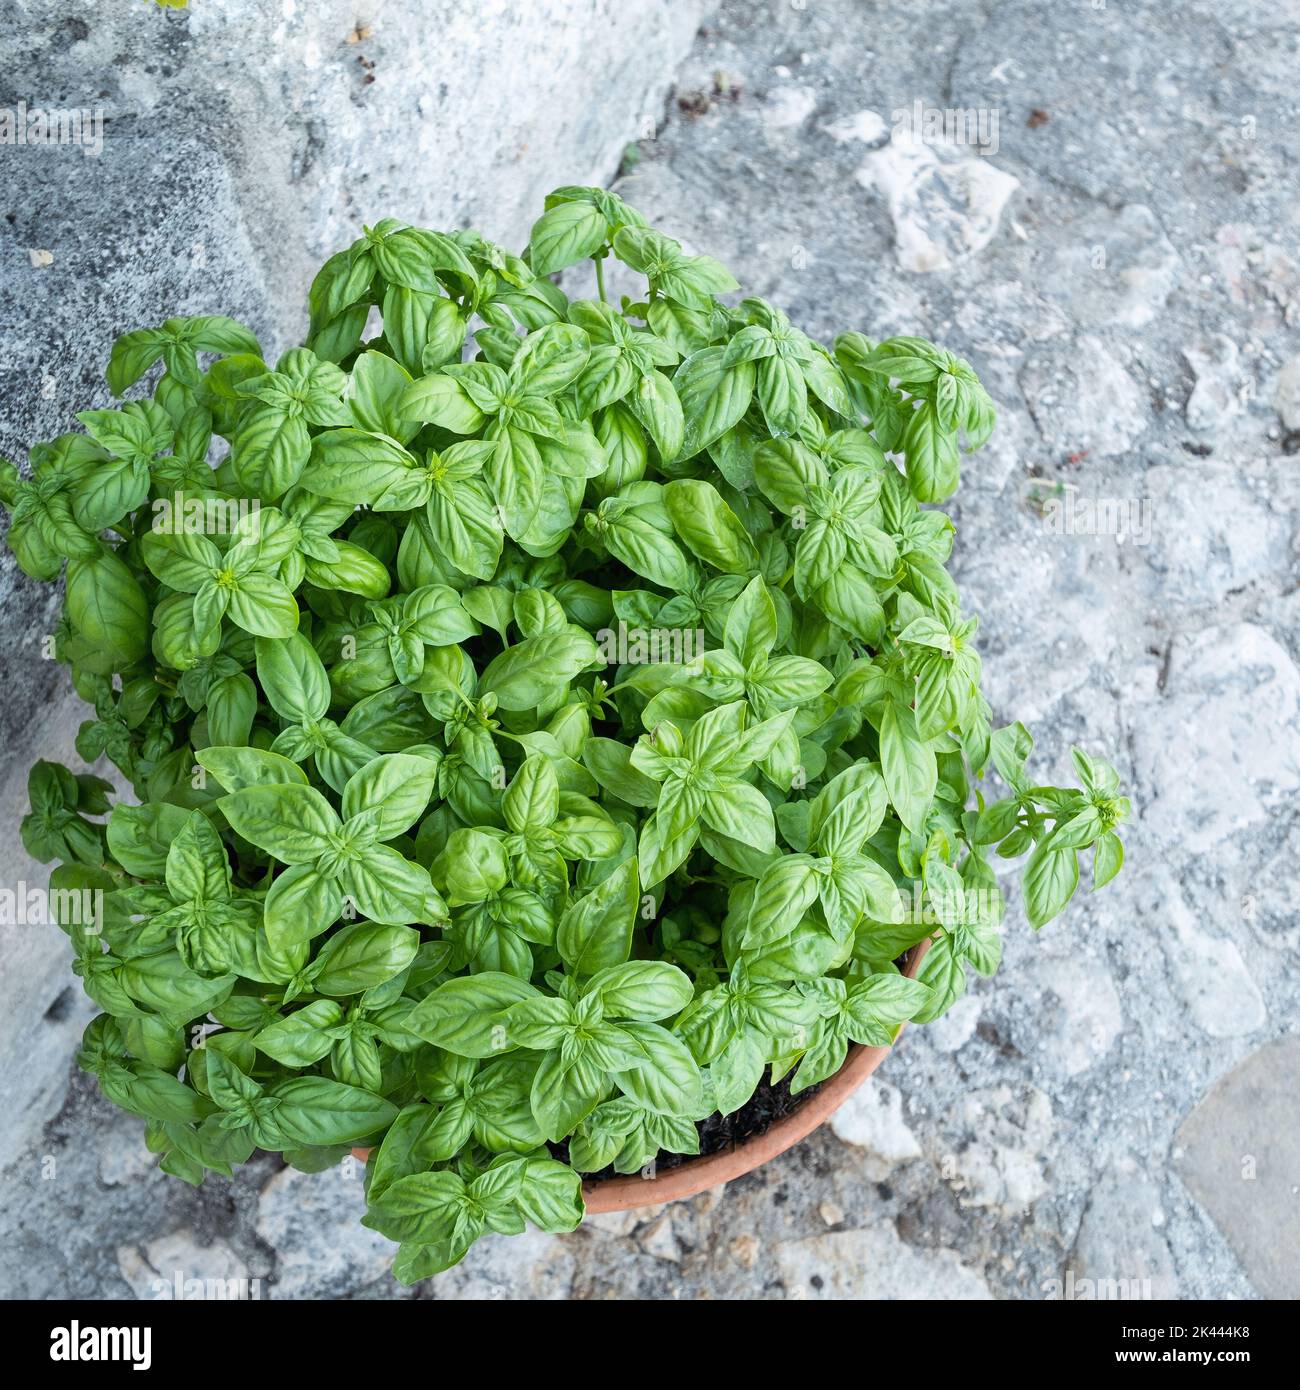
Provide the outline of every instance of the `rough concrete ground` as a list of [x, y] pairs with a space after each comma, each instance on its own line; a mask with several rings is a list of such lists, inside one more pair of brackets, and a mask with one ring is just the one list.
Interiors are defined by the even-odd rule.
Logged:
[[[1003, 968], [933, 1027], [912, 1029], [874, 1081], [824, 1130], [756, 1175], [658, 1213], [596, 1218], [571, 1237], [484, 1241], [459, 1268], [413, 1292], [415, 1297], [1043, 1298], [1086, 1289], [1192, 1298], [1300, 1295], [1300, 1125], [1296, 1121], [1300, 709], [1296, 529], [1300, 465], [1300, 120], [1295, 84], [1300, 7], [1227, 0], [1118, 5], [734, 2], [710, 20], [682, 71], [664, 123], [619, 189], [664, 229], [727, 261], [746, 287], [784, 306], [810, 332], [925, 333], [971, 359], [1001, 406], [995, 441], [968, 466], [956, 504], [958, 581], [980, 627], [988, 690], [998, 715], [1035, 728], [1043, 780], [1067, 774], [1070, 742], [1116, 761], [1138, 807], [1120, 880], [1035, 937], [1012, 901]], [[173, 1273], [262, 1279], [262, 1296], [404, 1296], [386, 1279], [386, 1249], [357, 1225], [357, 1177], [284, 1173], [269, 1159], [196, 1193], [151, 1172], [135, 1130], [77, 1080], [42, 1147], [13, 1168], [4, 1281], [15, 1293], [150, 1296]], [[988, 153], [900, 128], [916, 102], [926, 111], [975, 111]]]

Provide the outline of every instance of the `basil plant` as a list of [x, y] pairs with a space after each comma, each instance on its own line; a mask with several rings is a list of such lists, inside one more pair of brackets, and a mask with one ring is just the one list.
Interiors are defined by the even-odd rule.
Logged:
[[[960, 455], [989, 438], [994, 408], [967, 362], [919, 338], [813, 340], [707, 256], [688, 254], [611, 192], [568, 186], [552, 193], [521, 257], [466, 231], [443, 235], [386, 219], [326, 263], [311, 287], [308, 341], [269, 364], [251, 332], [224, 316], [177, 317], [118, 339], [106, 375], [121, 406], [80, 413], [81, 429], [31, 449], [29, 477], [0, 464], [10, 549], [28, 576], [66, 584], [53, 650], [93, 712], [76, 739], [84, 761], [111, 760], [131, 793], [110, 807], [108, 782], [43, 761], [32, 770], [25, 847], [46, 863], [76, 972], [97, 1008], [78, 1057], [113, 1102], [140, 1117], [163, 1170], [194, 1185], [267, 1149], [311, 1172], [368, 1148], [366, 1223], [400, 1243], [394, 1274], [411, 1282], [455, 1264], [483, 1231], [571, 1230], [582, 1217], [581, 1174], [699, 1152], [699, 1122], [786, 1078], [795, 1094], [832, 1076], [853, 1044], [890, 1045], [904, 1020], [931, 1021], [999, 963], [1002, 902], [990, 857], [1022, 857], [1026, 915], [1037, 928], [1066, 907], [1085, 861], [1098, 888], [1120, 870], [1123, 799], [1112, 767], [1075, 750], [1078, 787], [1036, 785], [1024, 726], [991, 727], [975, 633], [947, 571]], [[601, 298], [570, 301], [551, 274], [591, 258]], [[611, 255], [639, 276], [640, 298], [604, 299], [603, 264]], [[927, 941], [915, 979], [899, 969]], [[991, 763], [1006, 792], [980, 790]]]

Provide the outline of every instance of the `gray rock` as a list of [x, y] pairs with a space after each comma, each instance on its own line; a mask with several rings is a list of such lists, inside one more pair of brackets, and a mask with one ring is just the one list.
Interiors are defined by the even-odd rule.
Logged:
[[681, 1248], [674, 1230], [674, 1212], [670, 1209], [665, 1212], [639, 1231], [637, 1239], [642, 1249], [648, 1254], [658, 1259], [674, 1263], [681, 1263]]
[[[74, 427], [73, 412], [112, 403], [102, 375], [113, 336], [127, 328], [160, 322], [171, 313], [226, 312], [264, 332], [264, 293], [231, 182], [218, 155], [189, 140], [148, 137], [111, 139], [93, 162], [73, 148], [5, 150], [6, 193], [13, 220], [0, 223], [0, 243], [14, 272], [0, 280], [0, 388], [8, 405], [0, 430], [0, 452], [21, 459], [26, 446]], [[0, 782], [4, 790], [0, 837], [4, 884], [46, 884], [49, 869], [30, 860], [19, 841], [18, 824], [27, 810], [26, 781], [29, 764], [40, 756], [81, 768], [72, 740], [88, 711], [68, 688], [66, 668], [40, 658], [42, 639], [56, 624], [60, 595], [56, 587], [27, 580], [6, 550], [0, 557], [0, 602], [23, 659], [14, 663], [10, 697], [0, 707]], [[0, 984], [4, 1023], [0, 1030], [0, 1096], [14, 1122], [5, 1127], [4, 1156], [19, 1150], [61, 1104], [74, 1043], [92, 1012], [68, 970], [70, 953], [65, 935], [55, 925], [0, 928], [11, 965]], [[53, 265], [33, 268], [22, 249], [35, 244], [56, 247]], [[222, 227], [200, 263], [187, 250]]]
[[1289, 359], [1278, 373], [1274, 384], [1273, 405], [1288, 431], [1300, 429], [1300, 354]]
[[944, 1162], [954, 1170], [948, 1176], [962, 1206], [994, 1208], [1007, 1213], [1028, 1207], [1048, 1190], [1043, 1168], [1055, 1138], [1051, 1101], [1046, 1093], [1030, 1086], [1019, 1093], [1005, 1085], [972, 1091], [961, 1099], [959, 1119], [968, 1141]]
[[972, 992], [960, 999], [939, 1019], [927, 1027], [927, 1043], [943, 1052], [956, 1053], [974, 1036], [981, 1013], [982, 1005], [979, 996]]
[[1300, 1042], [1293, 1038], [1259, 1049], [1217, 1083], [1180, 1125], [1175, 1163], [1180, 1177], [1225, 1236], [1265, 1298], [1294, 1299], [1300, 1296], [1300, 1107], [1295, 1081], [1300, 1064]]
[[1243, 623], [1180, 635], [1171, 645], [1165, 678], [1162, 718], [1145, 720], [1134, 730], [1136, 768], [1149, 797], [1143, 823], [1163, 842], [1200, 853], [1222, 844], [1225, 838], [1262, 824], [1274, 811], [1291, 802], [1300, 786], [1300, 673], [1284, 647], [1260, 625]]
[[1180, 1291], [1169, 1246], [1161, 1231], [1164, 1221], [1159, 1190], [1132, 1159], [1125, 1159], [1106, 1172], [1092, 1191], [1063, 1277], [1069, 1287], [1083, 1280], [1093, 1281], [1094, 1297], [1157, 1299], [1178, 1297]]
[[1124, 1011], [1111, 973], [1093, 963], [1073, 958], [1058, 958], [1041, 953], [1036, 955], [1026, 974], [1026, 984], [1034, 984], [1041, 992], [1034, 1017], [1044, 1049], [1067, 1076], [1075, 1077], [1102, 1063], [1124, 1028]]
[[[559, 184], [600, 182], [611, 176], [628, 141], [653, 133], [672, 72], [694, 32], [704, 5], [650, 0], [614, 6], [595, 0], [551, 0], [486, 10], [471, 0], [443, 0], [433, 14], [421, 0], [396, 0], [367, 18], [348, 0], [285, 6], [265, 0], [236, 0], [175, 11], [142, 8], [127, 15], [84, 18], [84, 5], [21, 0], [0, 44], [1, 72], [22, 72], [22, 96], [104, 110], [106, 150], [131, 130], [181, 130], [203, 140], [228, 166], [270, 296], [269, 311], [279, 347], [301, 329], [306, 283], [322, 259], [358, 235], [361, 225], [391, 215], [432, 227], [474, 225], [510, 245], [523, 242], [545, 192]], [[172, 242], [162, 280], [174, 273], [170, 261], [226, 239], [224, 224], [210, 221], [196, 239]], [[123, 226], [114, 239], [129, 249], [131, 232]]]
[[361, 1168], [355, 1161], [348, 1162], [322, 1173], [307, 1174], [285, 1167], [264, 1186], [257, 1203], [256, 1232], [259, 1238], [280, 1254], [267, 1296], [282, 1299], [336, 1297], [387, 1276], [397, 1247], [388, 1238], [359, 1225], [364, 1209]]
[[118, 1249], [118, 1262], [123, 1278], [140, 1300], [207, 1301], [232, 1301], [261, 1298], [261, 1280], [250, 1280], [247, 1268], [226, 1242], [219, 1240], [209, 1244], [200, 1244], [191, 1230], [183, 1229], [152, 1240], [143, 1250], [129, 1244]]
[[1178, 886], [1169, 874], [1157, 872], [1150, 886], [1151, 900], [1160, 906], [1173, 938], [1167, 957], [1173, 978], [1194, 1025], [1211, 1038], [1227, 1038], [1250, 1035], [1266, 1025], [1269, 1010], [1237, 944], [1231, 937], [1211, 930], [1202, 917], [1190, 908]]
[[1028, 357], [1019, 377], [1031, 411], [1041, 435], [1061, 442], [1072, 454], [1108, 457], [1123, 453], [1146, 431], [1148, 418], [1145, 396], [1112, 347], [1096, 336], [1087, 333], [1070, 344], [1054, 344]]
[[1134, 203], [1115, 211], [1106, 206], [1088, 206], [1054, 249], [1054, 274], [1045, 277], [1045, 289], [1075, 322], [1093, 331], [1116, 327], [1136, 330], [1153, 322], [1180, 278], [1181, 258], [1161, 228], [1152, 208]]

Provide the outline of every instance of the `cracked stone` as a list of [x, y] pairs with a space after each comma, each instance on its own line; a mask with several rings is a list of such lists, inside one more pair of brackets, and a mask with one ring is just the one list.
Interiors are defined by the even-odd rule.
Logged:
[[1287, 564], [1295, 518], [1282, 474], [1261, 465], [1250, 469], [1237, 462], [1223, 463], [1210, 459], [1190, 461], [1185, 458], [1152, 467], [1145, 473], [1138, 502], [1148, 502], [1152, 536], [1148, 554], [1164, 595], [1191, 603], [1214, 604], [1249, 584], [1266, 584]]
[[1212, 1038], [1229, 1038], [1249, 1035], [1265, 1025], [1269, 1015], [1263, 996], [1236, 942], [1220, 929], [1227, 916], [1222, 910], [1211, 914], [1192, 907], [1179, 884], [1166, 869], [1156, 868], [1140, 882], [1138, 909], [1147, 920], [1160, 920], [1166, 933], [1161, 948], [1173, 984], [1190, 1021], [1199, 1031]]
[[320, 1173], [308, 1174], [286, 1167], [264, 1186], [258, 1201], [256, 1232], [278, 1255], [272, 1295], [278, 1298], [333, 1298], [388, 1275], [397, 1246], [383, 1236], [360, 1225], [364, 1204], [360, 1166], [345, 1159], [343, 1164]]
[[1124, 1014], [1111, 972], [1093, 962], [1073, 958], [1039, 957], [1034, 961], [1027, 975], [1043, 993], [1039, 1006], [1035, 1045], [1069, 1076], [1077, 1076], [1101, 1063], [1124, 1027]]
[[1161, 229], [1152, 209], [1142, 204], [1128, 204], [1116, 211], [1106, 208], [1092, 208], [1070, 227], [1068, 240], [1054, 249], [1054, 273], [1044, 279], [1047, 290], [1078, 325], [1094, 330], [1118, 327], [1137, 329], [1152, 323], [1179, 281], [1181, 258]]
[[667, 1211], [638, 1234], [638, 1243], [645, 1252], [659, 1259], [677, 1263], [682, 1259], [681, 1249], [674, 1230], [672, 1212]]
[[1046, 1192], [1045, 1157], [1052, 1147], [1055, 1131], [1050, 1097], [1038, 1088], [1029, 1085], [1015, 1092], [1006, 1085], [972, 1091], [962, 1099], [959, 1110], [964, 1132], [972, 1138], [952, 1159], [956, 1175], [952, 1184], [963, 1207], [985, 1207], [1010, 1212], [1025, 1209]]
[[1180, 634], [1171, 645], [1160, 717], [1139, 719], [1134, 728], [1135, 763], [1148, 794], [1143, 813], [1144, 825], [1165, 842], [1199, 854], [1220, 847], [1225, 839], [1266, 821], [1276, 810], [1292, 805], [1300, 787], [1300, 674], [1288, 653], [1270, 633], [1255, 623], [1239, 623]]
[[624, 1211], [593, 1213], [584, 1217], [583, 1228], [596, 1230], [603, 1235], [619, 1238], [630, 1236], [645, 1218], [645, 1211], [633, 1209]]

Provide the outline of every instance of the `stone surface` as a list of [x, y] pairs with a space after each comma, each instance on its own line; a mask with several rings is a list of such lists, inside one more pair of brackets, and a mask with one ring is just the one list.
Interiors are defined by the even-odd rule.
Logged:
[[190, 1300], [260, 1298], [262, 1285], [249, 1279], [247, 1268], [225, 1241], [218, 1240], [207, 1245], [199, 1244], [192, 1231], [185, 1229], [168, 1234], [149, 1243], [145, 1249], [127, 1245], [118, 1250], [119, 1269], [138, 1300]]
[[[569, 1236], [486, 1240], [460, 1267], [410, 1292], [395, 1287], [328, 1176], [278, 1175], [271, 1159], [197, 1192], [130, 1166], [131, 1130], [78, 1078], [60, 1111], [50, 1077], [71, 1050], [68, 1019], [20, 1035], [5, 1064], [43, 1077], [25, 1123], [50, 1122], [8, 1167], [0, 1275], [3, 1292], [130, 1296], [118, 1255], [190, 1231], [197, 1251], [225, 1248], [274, 1296], [722, 1299], [987, 1296], [1028, 1299], [1161, 1293], [1187, 1298], [1300, 1297], [1300, 1275], [1273, 1236], [1295, 1231], [1294, 1023], [1300, 1004], [1296, 797], [1300, 784], [1300, 600], [1296, 537], [1300, 468], [1292, 409], [1300, 312], [1294, 10], [1188, 0], [1176, 25], [1161, 0], [1080, 8], [1014, 0], [968, 12], [942, 0], [761, 6], [725, 0], [682, 63], [665, 121], [640, 143], [619, 190], [673, 236], [726, 260], [747, 289], [781, 303], [808, 332], [925, 333], [971, 360], [1000, 405], [996, 438], [964, 467], [954, 565], [967, 609], [980, 615], [986, 689], [998, 720], [1022, 717], [1039, 737], [1033, 768], [1045, 780], [1068, 775], [1071, 742], [1114, 761], [1135, 801], [1123, 875], [1037, 935], [1024, 924], [1011, 866], [998, 865], [1011, 899], [1002, 966], [936, 1027], [912, 1028], [850, 1111], [757, 1173], [659, 1212], [600, 1218]], [[230, 199], [245, 221], [209, 253], [265, 243], [267, 221], [319, 196], [321, 238], [382, 204], [383, 179], [334, 172], [385, 88], [387, 60], [364, 85], [332, 39], [306, 87], [305, 12], [283, 22], [289, 76], [256, 76], [300, 92], [284, 123], [306, 152], [304, 112], [319, 125], [305, 189], [250, 211], [246, 188], [282, 189], [256, 160], [227, 174]], [[996, 147], [938, 149], [910, 203], [862, 168], [907, 168], [899, 121], [917, 102], [998, 117]], [[36, 222], [10, 242], [6, 263], [19, 277], [60, 276], [70, 248]], [[420, 180], [421, 199], [469, 187], [503, 150], [464, 152], [447, 137], [448, 170]], [[489, 232], [522, 234], [506, 207], [517, 192], [487, 180], [474, 217]], [[11, 989], [52, 1003], [59, 962], [25, 960]], [[268, 333], [290, 270], [269, 252], [258, 261]], [[21, 729], [52, 687], [16, 685], [10, 715]], [[191, 45], [232, 44], [234, 30], [213, 5]], [[144, 94], [171, 80], [122, 64], [113, 85]], [[911, 1140], [883, 1175], [873, 1154], [883, 1129]], [[481, 53], [468, 58], [464, 120], [483, 99]], [[1071, 499], [1070, 525], [1052, 527], [1040, 503], [1048, 493]], [[965, 196], [977, 169], [985, 190], [1011, 190], [998, 209]], [[951, 264], [911, 270], [923, 233]], [[582, 122], [597, 104], [583, 96], [554, 118]], [[34, 621], [8, 599], [8, 632]], [[1241, 1155], [1256, 1157], [1256, 1179], [1242, 1180]], [[608, 129], [610, 152], [637, 131]], [[388, 136], [371, 158], [397, 158]]]
[[1176, 1171], [1219, 1228], [1246, 1269], [1261, 1296], [1293, 1300], [1300, 1285], [1300, 1093], [1295, 1085], [1300, 1068], [1300, 1040], [1291, 1037], [1259, 1050], [1221, 1079], [1188, 1116], [1177, 1132]]
[[920, 273], [947, 270], [984, 249], [997, 233], [1002, 210], [1020, 183], [1016, 177], [949, 141], [926, 142], [919, 134], [899, 132], [886, 144], [870, 152], [855, 176], [864, 189], [877, 193], [886, 201], [894, 227], [895, 251], [901, 269]]
[[[0, 279], [0, 391], [6, 404], [0, 423], [0, 454], [22, 460], [26, 446], [68, 430], [75, 411], [112, 403], [102, 374], [113, 335], [129, 326], [159, 323], [170, 314], [223, 310], [265, 333], [265, 293], [232, 181], [220, 156], [188, 139], [142, 136], [108, 140], [93, 161], [74, 148], [0, 148], [6, 218], [0, 222], [0, 252], [6, 272]], [[66, 668], [41, 657], [41, 643], [57, 622], [60, 592], [23, 576], [6, 550], [0, 556], [0, 617], [11, 654], [9, 696], [0, 706], [0, 878], [5, 886], [45, 883], [48, 870], [25, 856], [18, 827], [28, 808], [25, 779], [32, 760], [42, 757], [80, 767], [72, 741], [87, 710], [68, 688]], [[12, 1119], [0, 1141], [0, 1160], [11, 1158], [59, 1105], [67, 1076], [66, 1062], [91, 1012], [69, 976], [67, 939], [52, 925], [0, 926], [8, 967], [0, 978], [0, 1095]], [[23, 248], [48, 241], [59, 249], [52, 266], [32, 266]], [[201, 258], [189, 252], [207, 238]]]
[[340, 1166], [315, 1175], [286, 1168], [275, 1175], [260, 1193], [255, 1229], [259, 1238], [278, 1253], [272, 1296], [280, 1298], [337, 1297], [382, 1278], [390, 1265], [394, 1247], [385, 1237], [358, 1224], [364, 1211], [361, 1164], [348, 1159]]
[[838, 1138], [863, 1150], [864, 1171], [877, 1180], [883, 1180], [894, 1167], [921, 1155], [921, 1150], [902, 1113], [902, 1097], [896, 1088], [877, 1079], [873, 1084], [864, 1085], [850, 1096], [831, 1117], [830, 1127]]
[[1089, 1280], [1096, 1284], [1122, 1281], [1142, 1299], [1169, 1299], [1180, 1293], [1172, 1256], [1161, 1227], [1165, 1224], [1160, 1187], [1131, 1163], [1123, 1163], [1103, 1176], [1091, 1193], [1066, 1270], [1066, 1279]]
[[862, 1229], [809, 1236], [783, 1244], [779, 1251], [778, 1268], [793, 1297], [842, 1299], [963, 1300], [987, 1301], [993, 1296], [981, 1277], [962, 1266], [958, 1253], [948, 1249], [921, 1252], [904, 1244], [889, 1223], [879, 1223]]

